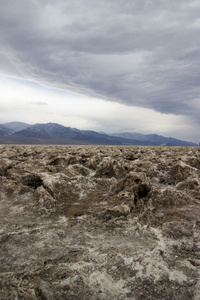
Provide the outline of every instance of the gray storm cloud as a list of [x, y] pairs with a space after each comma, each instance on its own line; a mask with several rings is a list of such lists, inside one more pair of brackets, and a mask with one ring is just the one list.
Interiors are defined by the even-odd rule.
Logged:
[[34, 80], [47, 85], [70, 90], [87, 95], [95, 96], [129, 105], [151, 108], [162, 113], [184, 114], [189, 115], [198, 121], [199, 113], [199, 81], [200, 41], [199, 37], [200, 25], [200, 2], [195, 0], [183, 0], [171, 1], [155, 0], [115, 1], [104, 0], [100, 1], [90, 0], [59, 0], [55, 1], [39, 0], [32, 1], [22, 0], [0, 0], [0, 59], [1, 73], [18, 77]]

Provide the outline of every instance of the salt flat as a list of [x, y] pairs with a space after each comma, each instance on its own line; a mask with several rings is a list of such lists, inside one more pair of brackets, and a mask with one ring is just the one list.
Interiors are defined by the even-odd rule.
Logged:
[[200, 300], [200, 147], [157, 147], [123, 146], [28, 146], [0, 145], [0, 299], [105, 299]]

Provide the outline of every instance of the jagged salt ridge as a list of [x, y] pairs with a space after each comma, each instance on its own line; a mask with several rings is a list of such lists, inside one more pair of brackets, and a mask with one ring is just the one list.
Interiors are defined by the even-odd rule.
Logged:
[[0, 299], [136, 299], [153, 299], [198, 300], [200, 296], [200, 220], [200, 148], [176, 147], [80, 146], [8, 146], [0, 146], [0, 282], [1, 286]]

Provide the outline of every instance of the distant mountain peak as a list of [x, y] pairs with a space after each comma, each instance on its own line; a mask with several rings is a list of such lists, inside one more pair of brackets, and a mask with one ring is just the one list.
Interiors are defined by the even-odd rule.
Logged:
[[20, 131], [25, 129], [29, 127], [30, 126], [32, 125], [22, 122], [12, 121], [14, 122], [10, 122], [2, 124], [4, 126], [7, 128], [8, 128], [14, 132]]
[[0, 143], [2, 144], [6, 143], [23, 144], [86, 144], [113, 145], [136, 145], [159, 146], [163, 145], [170, 146], [196, 146], [198, 145], [193, 143], [182, 141], [177, 139], [160, 136], [156, 134], [151, 134], [147, 135], [136, 133], [128, 133], [126, 132], [109, 135], [104, 133], [100, 133], [90, 130], [81, 130], [74, 128], [64, 126], [57, 123], [39, 123], [32, 125], [20, 122], [11, 122], [0, 125]]

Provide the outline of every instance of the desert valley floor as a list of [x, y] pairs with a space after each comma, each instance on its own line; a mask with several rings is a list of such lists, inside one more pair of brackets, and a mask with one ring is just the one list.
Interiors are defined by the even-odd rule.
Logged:
[[47, 300], [51, 299], [92, 300], [127, 300], [200, 300], [200, 147], [153, 147], [131, 146], [34, 146], [0, 145], [0, 299]]

